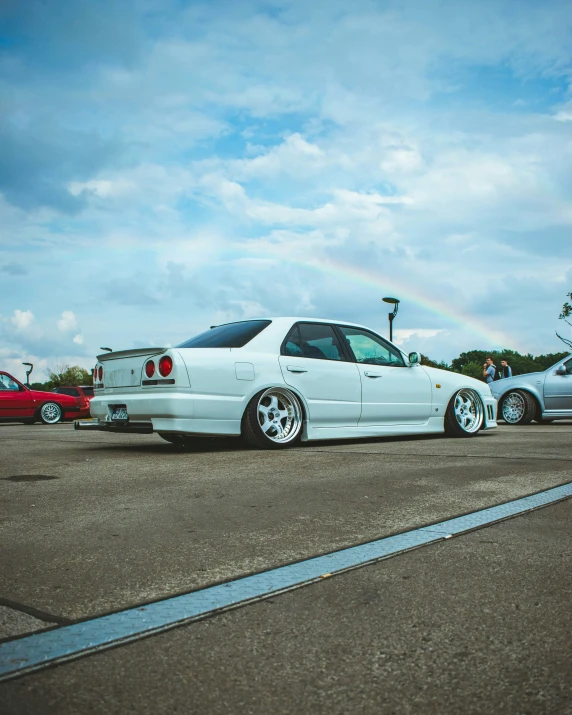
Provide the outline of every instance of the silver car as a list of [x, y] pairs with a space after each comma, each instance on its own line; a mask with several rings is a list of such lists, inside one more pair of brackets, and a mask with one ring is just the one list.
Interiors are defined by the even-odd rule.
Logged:
[[543, 424], [558, 419], [572, 418], [572, 356], [568, 356], [545, 371], [525, 374], [495, 381], [489, 385], [493, 395], [498, 401], [498, 417], [504, 420], [507, 424], [514, 425], [528, 424], [533, 420]]

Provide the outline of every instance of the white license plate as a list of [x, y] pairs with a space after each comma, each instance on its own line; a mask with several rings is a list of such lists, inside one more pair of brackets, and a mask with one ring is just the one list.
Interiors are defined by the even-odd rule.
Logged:
[[112, 408], [111, 419], [113, 421], [128, 421], [128, 414], [126, 406], [115, 406]]

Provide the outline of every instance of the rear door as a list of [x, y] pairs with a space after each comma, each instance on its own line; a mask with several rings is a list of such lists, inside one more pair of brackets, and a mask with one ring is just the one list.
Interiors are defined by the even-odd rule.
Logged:
[[566, 369], [566, 374], [557, 374], [555, 368], [551, 368], [547, 373], [544, 385], [544, 396], [545, 406], [546, 410], [564, 411], [568, 410], [572, 412], [572, 358], [560, 365]]
[[338, 336], [331, 325], [320, 323], [299, 323], [294, 326], [284, 342], [279, 360], [285, 382], [299, 391], [308, 404], [310, 425], [315, 428], [329, 427], [357, 426], [361, 410], [361, 386], [359, 372], [355, 363], [348, 360], [347, 354], [341, 346]]
[[362, 391], [362, 408], [359, 424], [366, 426], [421, 424], [426, 423], [431, 414], [432, 394], [431, 380], [425, 371], [419, 366], [407, 366], [400, 351], [377, 335], [364, 329], [344, 326], [336, 326], [346, 340], [355, 358], [361, 381]]
[[5, 373], [0, 373], [0, 418], [6, 419], [11, 418], [31, 417], [33, 411], [32, 406], [32, 402], [29, 391], [20, 385], [9, 375]]

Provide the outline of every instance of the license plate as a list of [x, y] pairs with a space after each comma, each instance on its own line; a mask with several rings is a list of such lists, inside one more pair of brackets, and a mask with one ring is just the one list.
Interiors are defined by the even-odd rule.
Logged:
[[115, 406], [111, 406], [111, 421], [126, 421], [129, 419], [127, 410], [126, 406], [122, 405]]

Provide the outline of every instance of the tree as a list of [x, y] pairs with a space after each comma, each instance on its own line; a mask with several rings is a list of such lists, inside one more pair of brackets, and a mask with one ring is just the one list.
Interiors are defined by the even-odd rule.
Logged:
[[[558, 318], [563, 320], [572, 327], [572, 323], [567, 319], [572, 316], [572, 304], [567, 301], [563, 305], [561, 313]], [[563, 337], [556, 332], [557, 337], [563, 342], [570, 348], [572, 348], [572, 340]], [[572, 300], [572, 291], [565, 296]]]
[[437, 362], [432, 360], [427, 356], [421, 354], [421, 364], [426, 366], [445, 370], [452, 371], [452, 367], [447, 364], [447, 363], [443, 361]]
[[54, 387], [82, 385], [93, 385], [91, 372], [79, 366], [58, 365], [54, 370], [48, 370], [48, 380], [46, 384], [50, 389]]

